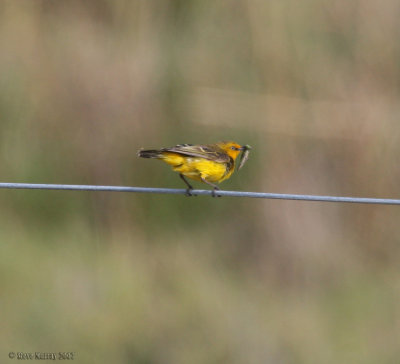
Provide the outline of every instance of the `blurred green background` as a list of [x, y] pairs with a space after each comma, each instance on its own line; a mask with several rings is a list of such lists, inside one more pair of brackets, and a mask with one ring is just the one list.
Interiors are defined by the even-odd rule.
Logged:
[[[232, 190], [399, 198], [400, 4], [396, 1], [253, 0], [223, 1], [34, 0], [5, 0], [0, 3], [0, 170], [2, 182], [89, 184], [184, 188], [177, 175], [161, 162], [136, 158], [136, 150], [185, 143], [210, 143], [229, 139], [254, 146], [248, 164], [220, 187]], [[400, 211], [399, 207], [243, 199], [81, 192], [0, 190], [0, 362], [9, 362], [8, 352], [75, 352], [75, 363], [400, 363]]]

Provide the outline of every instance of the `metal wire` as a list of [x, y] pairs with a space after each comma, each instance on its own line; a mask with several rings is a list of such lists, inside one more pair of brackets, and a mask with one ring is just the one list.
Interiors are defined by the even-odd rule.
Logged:
[[[215, 193], [220, 196], [243, 197], [256, 198], [292, 200], [315, 201], [326, 202], [349, 203], [377, 204], [392, 205], [400, 205], [400, 199], [373, 198], [353, 197], [326, 196], [316, 195], [283, 194], [273, 193], [253, 192], [231, 191], [219, 190]], [[109, 186], [87, 185], [44, 184], [20, 183], [0, 183], [0, 188], [5, 189], [27, 189], [50, 190], [95, 191], [124, 192], [143, 193], [174, 194], [186, 194], [186, 189], [154, 188], [142, 187]], [[209, 190], [194, 190], [190, 191], [194, 195], [212, 195], [213, 192]]]

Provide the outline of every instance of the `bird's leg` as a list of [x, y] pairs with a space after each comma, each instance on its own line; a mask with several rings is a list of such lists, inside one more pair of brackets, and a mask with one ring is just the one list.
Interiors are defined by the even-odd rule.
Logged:
[[191, 193], [191, 190], [193, 190], [192, 184], [191, 186], [190, 184], [185, 178], [183, 174], [179, 174], [180, 177], [185, 183], [188, 187], [188, 189], [186, 191], [186, 196], [190, 197], [191, 196], [196, 196]]
[[212, 197], [220, 197], [222, 196], [215, 194], [216, 190], [219, 190], [219, 187], [216, 185], [206, 180], [205, 178], [201, 177], [200, 177], [202, 181], [203, 182], [213, 187], [212, 193]]

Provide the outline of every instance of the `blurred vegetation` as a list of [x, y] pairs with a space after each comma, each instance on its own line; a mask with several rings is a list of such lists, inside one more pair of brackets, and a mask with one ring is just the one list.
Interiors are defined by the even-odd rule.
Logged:
[[[18, 182], [184, 187], [178, 176], [158, 161], [138, 160], [135, 152], [142, 147], [160, 147], [183, 143], [208, 143], [231, 139], [254, 147], [247, 165], [221, 186], [239, 190], [397, 198], [399, 193], [399, 102], [400, 80], [399, 3], [395, 1], [334, 2], [323, 0], [265, 2], [256, 0], [214, 2], [195, 0], [158, 2], [115, 0], [86, 1], [6, 0], [0, 4], [0, 142], [1, 181]], [[107, 193], [4, 190], [0, 192], [0, 257], [1, 363], [8, 359], [8, 352], [75, 352], [76, 363], [398, 363], [400, 359], [400, 232], [398, 207], [353, 205], [241, 199]]]

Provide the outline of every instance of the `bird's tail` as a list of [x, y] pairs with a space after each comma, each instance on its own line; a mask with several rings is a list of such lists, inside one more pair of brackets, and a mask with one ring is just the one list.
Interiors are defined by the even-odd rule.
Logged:
[[160, 150], [139, 150], [137, 154], [138, 154], [139, 157], [146, 158], [161, 158], [162, 156], [162, 151]]

